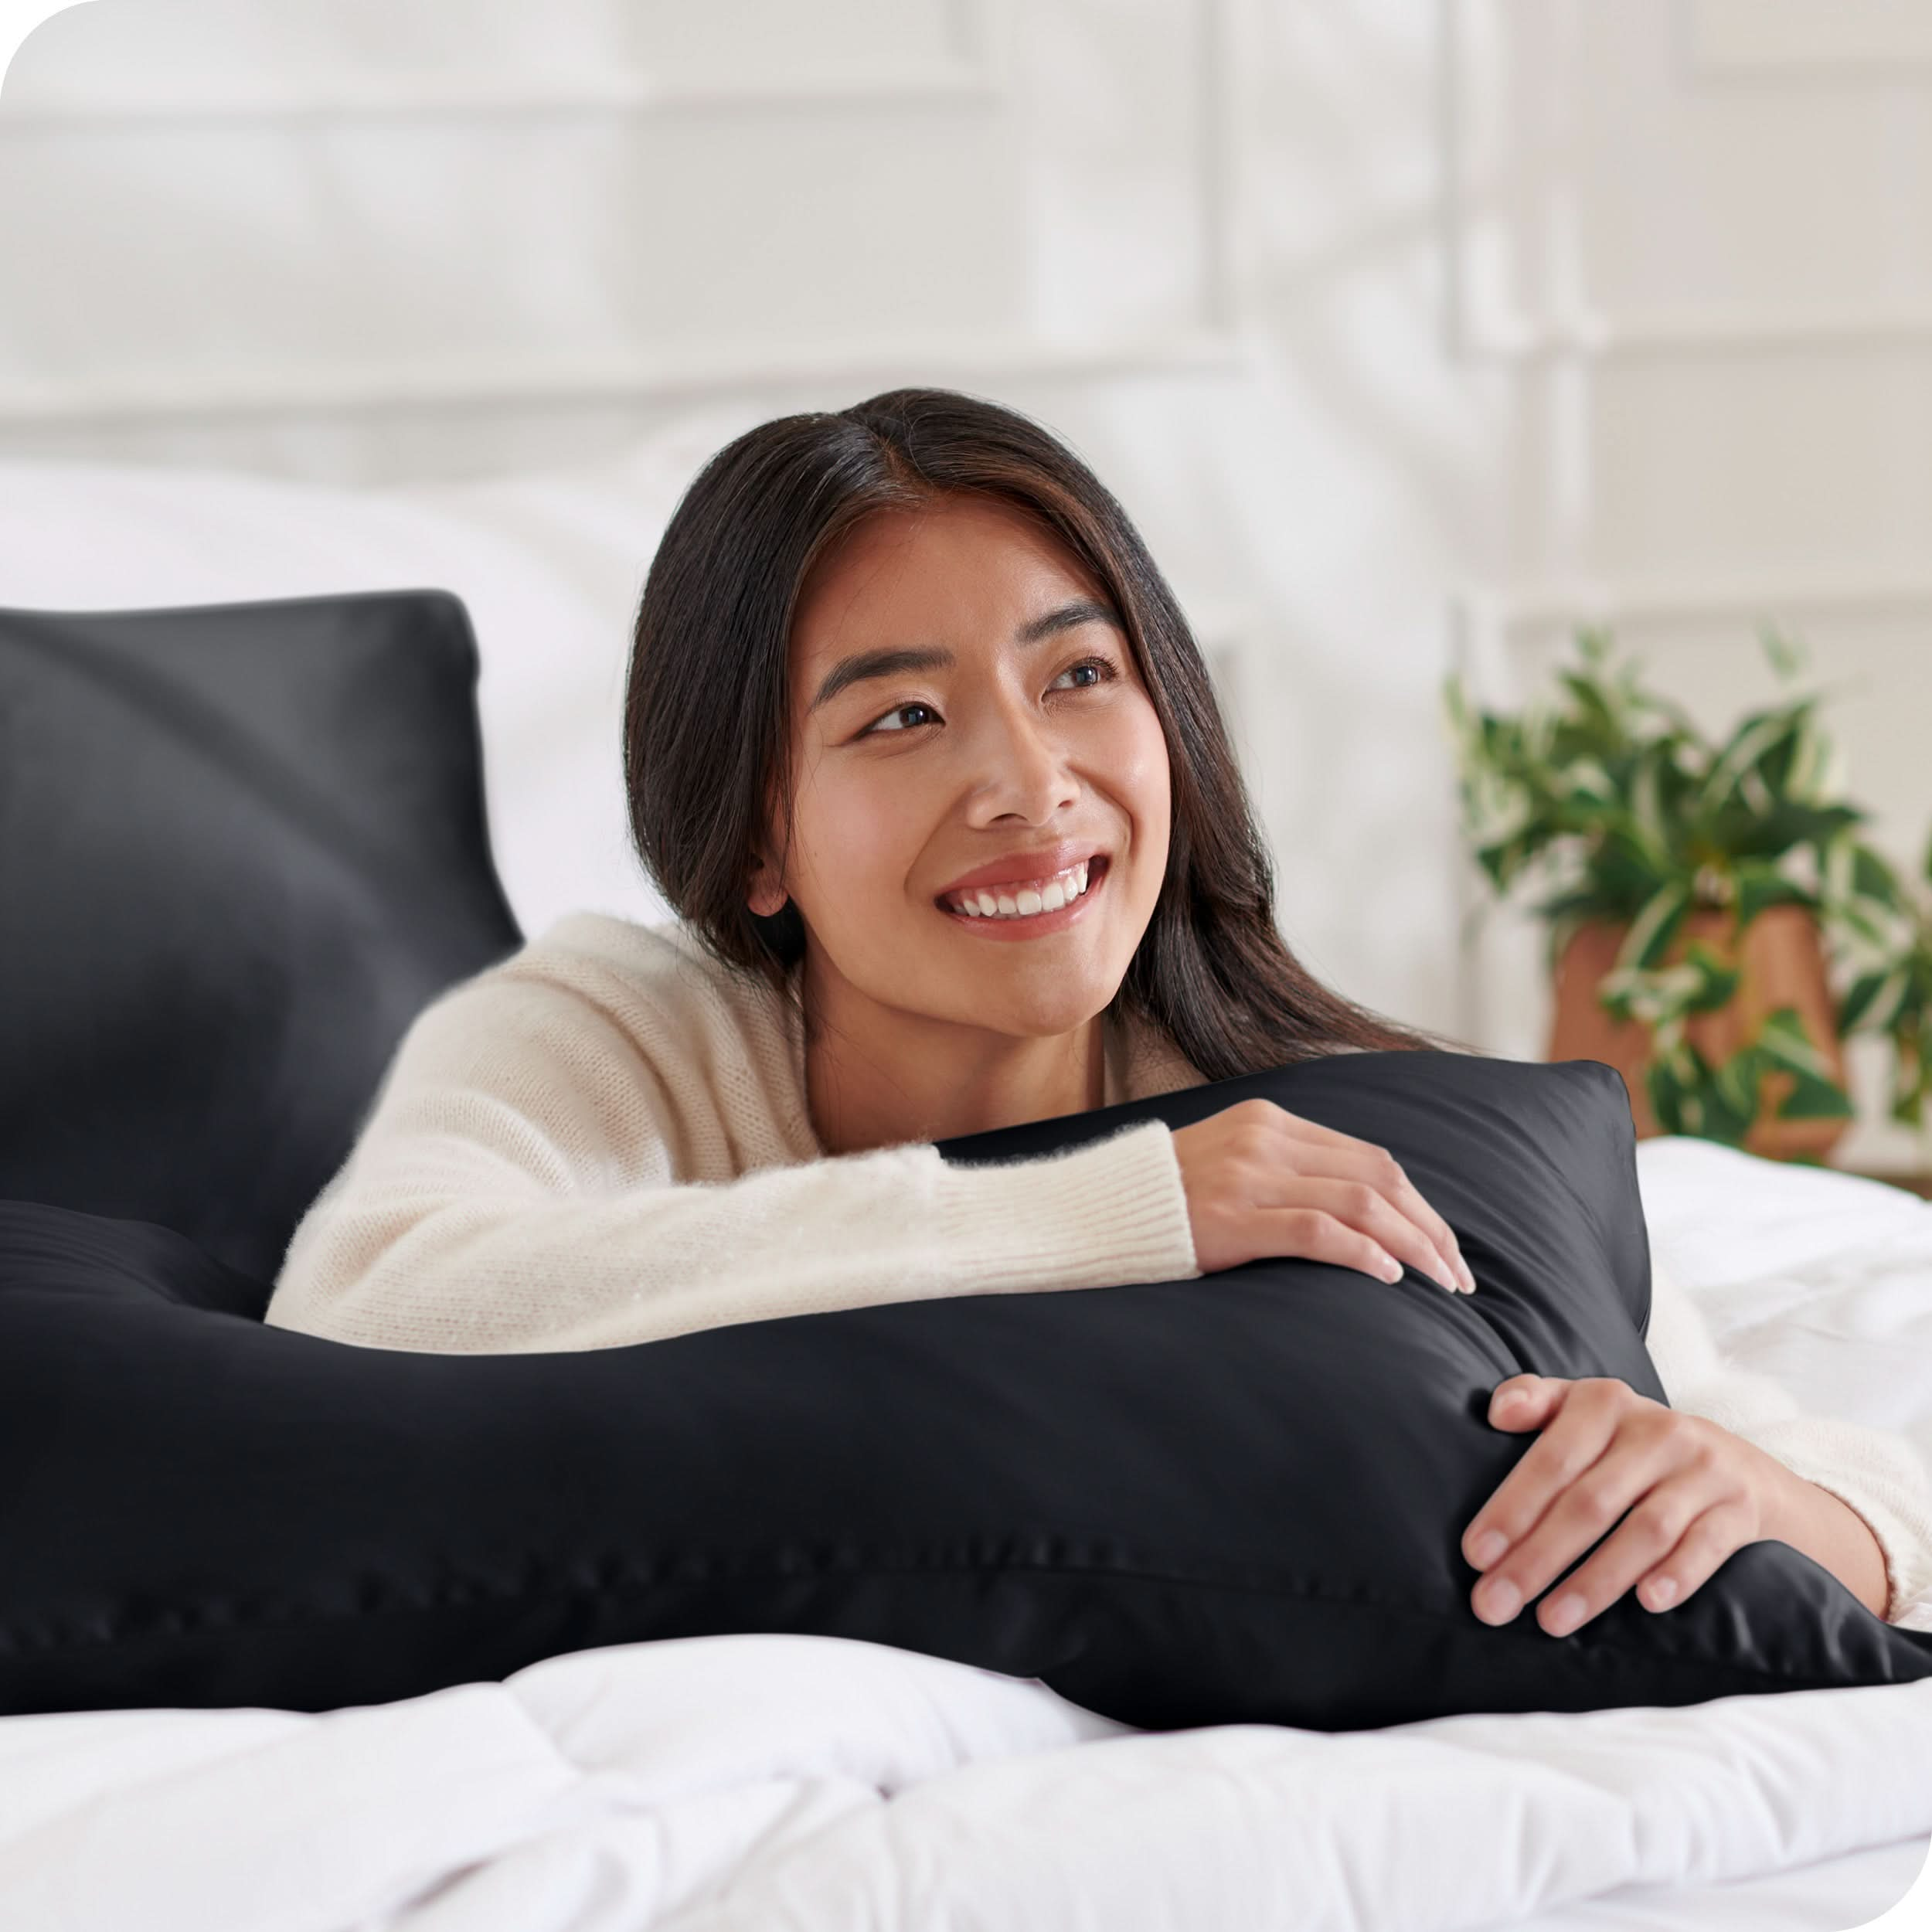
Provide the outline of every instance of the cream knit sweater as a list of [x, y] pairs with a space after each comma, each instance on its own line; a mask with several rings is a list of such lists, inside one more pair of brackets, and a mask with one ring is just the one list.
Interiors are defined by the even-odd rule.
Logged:
[[[1199, 1276], [1182, 1182], [1168, 1125], [1146, 1121], [1072, 1150], [999, 1165], [950, 1165], [929, 1141], [828, 1157], [810, 1124], [801, 1030], [763, 984], [719, 968], [680, 922], [657, 927], [587, 911], [566, 916], [511, 957], [442, 992], [413, 1019], [366, 1113], [355, 1148], [295, 1230], [266, 1314], [267, 1322], [364, 1346], [483, 1353], [603, 1349], [774, 1316], [977, 1293], [1084, 1288]], [[1673, 1405], [1713, 1419], [1845, 1501], [1869, 1522], [1884, 1549], [1891, 1587], [1886, 1619], [1932, 1630], [1932, 1476], [1905, 1437], [1803, 1413], [1779, 1384], [1723, 1363], [1691, 1299], [1655, 1265], [1648, 1350]], [[1159, 1029], [1108, 1026], [1106, 1105], [1201, 1083], [1202, 1077]]]

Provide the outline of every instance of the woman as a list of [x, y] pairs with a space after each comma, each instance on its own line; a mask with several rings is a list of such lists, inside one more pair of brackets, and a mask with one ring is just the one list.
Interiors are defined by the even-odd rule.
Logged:
[[[1253, 1099], [1177, 1131], [1151, 1120], [1055, 1155], [998, 1165], [947, 1165], [934, 1141], [1099, 1107], [1333, 1051], [1466, 1046], [1389, 1022], [1319, 985], [1277, 932], [1270, 869], [1202, 661], [1174, 597], [1122, 509], [1077, 457], [1026, 417], [957, 393], [903, 389], [842, 411], [784, 417], [742, 434], [705, 465], [672, 516], [645, 581], [629, 669], [624, 741], [634, 842], [678, 920], [662, 927], [581, 912], [425, 1008], [397, 1049], [352, 1153], [295, 1231], [267, 1320], [369, 1346], [480, 1352], [605, 1348], [765, 1317], [970, 1293], [1067, 1289], [1192, 1277], [1265, 1255], [1302, 1255], [1396, 1281], [1408, 1267], [1453, 1292], [1476, 1288], [1451, 1230], [1385, 1151]], [[1650, 1345], [1672, 1407], [1613, 1382], [1514, 1377], [1497, 1391], [1496, 1425], [1541, 1434], [1465, 1535], [1479, 1614], [1502, 1622], [1626, 1514], [1629, 1519], [1571, 1579], [1580, 1622], [1639, 1583], [1651, 1608], [1691, 1592], [1740, 1543], [1774, 1535], [1814, 1555], [1883, 1614], [1901, 1615], [1932, 1580], [1932, 1487], [1904, 1439], [1795, 1414], [1782, 1390], [1719, 1366], [1693, 1307], [1658, 1270]], [[1782, 1427], [1776, 1457], [1748, 1439], [1758, 1415]]]

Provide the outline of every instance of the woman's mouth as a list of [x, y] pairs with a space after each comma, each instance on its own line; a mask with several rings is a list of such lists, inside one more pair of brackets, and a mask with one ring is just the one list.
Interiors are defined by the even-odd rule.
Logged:
[[[978, 910], [971, 913], [956, 908], [968, 895], [957, 894], [934, 902], [950, 920], [990, 938], [1019, 938], [1046, 935], [1066, 929], [1081, 918], [1083, 909], [1097, 892], [1111, 869], [1111, 855], [1098, 854], [1050, 882], [1045, 896], [1036, 886], [1019, 893], [1012, 885], [976, 888], [970, 896]], [[1054, 907], [1046, 903], [1055, 886], [1064, 895], [1070, 887], [1073, 894]]]

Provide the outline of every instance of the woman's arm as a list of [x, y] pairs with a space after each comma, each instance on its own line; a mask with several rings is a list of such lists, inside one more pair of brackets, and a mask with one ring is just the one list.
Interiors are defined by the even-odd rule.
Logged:
[[1155, 1120], [1046, 1157], [997, 1165], [950, 1165], [930, 1143], [759, 1167], [725, 1181], [680, 1180], [773, 1142], [765, 1095], [741, 1092], [726, 1105], [715, 1091], [743, 1077], [672, 1020], [649, 1055], [596, 999], [553, 980], [495, 971], [452, 988], [419, 1014], [399, 1047], [350, 1155], [296, 1228], [266, 1315], [267, 1322], [364, 1345], [455, 1353], [578, 1350], [624, 1345], [764, 1318], [974, 1293], [1081, 1287], [1197, 1274], [1186, 1199], [1168, 1127]]
[[[1784, 1492], [1777, 1537], [1823, 1564], [1888, 1621], [1932, 1630], [1932, 1476], [1911, 1442], [1900, 1434], [1805, 1413], [1788, 1390], [1774, 1379], [1724, 1362], [1700, 1311], [1653, 1249], [1651, 1318], [1646, 1342], [1671, 1406], [1709, 1419], [1766, 1452], [1795, 1478]], [[1867, 1542], [1875, 1546], [1883, 1580], [1880, 1588]]]

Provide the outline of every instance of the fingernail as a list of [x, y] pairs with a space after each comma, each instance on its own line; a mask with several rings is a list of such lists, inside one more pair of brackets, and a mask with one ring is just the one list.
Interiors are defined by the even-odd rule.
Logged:
[[1475, 1278], [1465, 1259], [1458, 1253], [1457, 1259], [1466, 1292], [1472, 1293], [1476, 1291], [1477, 1284]]
[[1497, 1560], [1506, 1546], [1506, 1538], [1501, 1533], [1492, 1530], [1485, 1532], [1478, 1540], [1473, 1548], [1472, 1558], [1474, 1566], [1485, 1570]]
[[1491, 1624], [1498, 1624], [1509, 1621], [1516, 1613], [1521, 1604], [1520, 1592], [1508, 1580], [1497, 1579], [1485, 1583], [1478, 1593], [1483, 1600], [1479, 1607], [1481, 1614]]
[[1545, 1627], [1551, 1634], [1559, 1636], [1568, 1634], [1580, 1621], [1585, 1606], [1584, 1600], [1580, 1595], [1570, 1594], [1559, 1599], [1549, 1611]]

